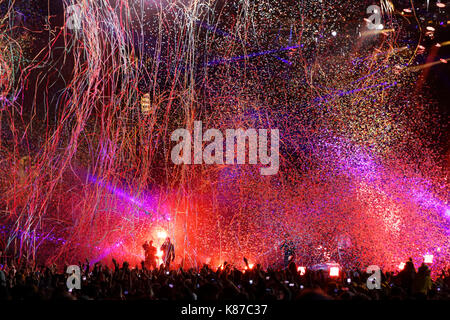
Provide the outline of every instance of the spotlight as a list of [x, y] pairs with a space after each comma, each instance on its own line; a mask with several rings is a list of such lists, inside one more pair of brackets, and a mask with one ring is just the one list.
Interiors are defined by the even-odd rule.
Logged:
[[425, 254], [427, 255], [424, 255], [424, 263], [427, 264], [432, 264], [433, 262], [433, 255], [429, 254]]
[[337, 33], [336, 31], [332, 31], [331, 35], [332, 33], [332, 37], [333, 35], [334, 37], [338, 34]]
[[405, 263], [403, 262], [401, 262], [398, 267], [401, 272], [403, 270], [405, 266]]
[[163, 239], [167, 238], [167, 232], [163, 230], [157, 232], [157, 236], [159, 239]]
[[338, 277], [339, 275], [339, 267], [330, 267], [329, 273], [330, 277]]
[[306, 267], [299, 266], [297, 269], [297, 271], [298, 271], [300, 275], [304, 275], [306, 272]]

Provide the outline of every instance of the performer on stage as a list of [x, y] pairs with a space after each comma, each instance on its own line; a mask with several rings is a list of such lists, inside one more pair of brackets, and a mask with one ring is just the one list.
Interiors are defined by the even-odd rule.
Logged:
[[284, 249], [284, 267], [288, 267], [289, 263], [294, 260], [295, 256], [295, 246], [293, 241], [289, 239], [289, 235], [287, 233], [285, 236], [285, 239], [280, 247], [280, 249]]
[[157, 264], [156, 255], [157, 251], [156, 247], [153, 246], [153, 242], [151, 239], [150, 242], [145, 242], [143, 245], [143, 246], [145, 253], [145, 260], [144, 264], [146, 268], [150, 269], [152, 266], [154, 270], [155, 269], [157, 268]]
[[160, 250], [163, 251], [163, 262], [166, 269], [168, 269], [170, 268], [170, 264], [175, 258], [175, 253], [174, 246], [171, 242], [169, 237], [167, 237]]

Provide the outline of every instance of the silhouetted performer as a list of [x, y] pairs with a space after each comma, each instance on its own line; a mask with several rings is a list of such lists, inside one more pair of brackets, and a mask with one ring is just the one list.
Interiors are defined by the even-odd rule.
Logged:
[[169, 237], [167, 237], [160, 250], [163, 251], [163, 262], [166, 269], [168, 269], [170, 268], [170, 264], [175, 258], [175, 253], [174, 246], [171, 242]]
[[294, 260], [295, 256], [295, 246], [293, 241], [289, 239], [288, 240], [288, 235], [285, 235], [285, 239], [280, 248], [284, 250], [284, 267], [288, 267], [289, 263]]
[[416, 272], [412, 259], [413, 258], [409, 258], [404, 267], [404, 268], [398, 275], [402, 288], [409, 294], [411, 294], [414, 281], [415, 280]]
[[153, 246], [153, 242], [151, 239], [150, 242], [145, 242], [143, 245], [143, 246], [145, 253], [145, 264], [146, 268], [150, 269], [152, 266], [154, 270], [155, 269], [157, 268], [157, 264], [156, 255], [157, 251], [156, 247]]

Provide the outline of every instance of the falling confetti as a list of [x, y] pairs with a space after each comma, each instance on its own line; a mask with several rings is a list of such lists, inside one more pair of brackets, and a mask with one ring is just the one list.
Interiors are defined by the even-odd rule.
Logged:
[[[206, 262], [219, 266], [225, 261], [243, 268], [242, 256], [267, 267], [281, 264], [280, 244], [287, 235], [296, 243], [298, 262], [306, 266], [333, 260], [342, 264], [395, 268], [410, 256], [420, 261], [425, 254], [433, 255], [436, 266], [449, 258], [448, 184], [443, 153], [435, 141], [446, 130], [426, 78], [429, 68], [421, 29], [426, 30], [409, 4], [401, 6], [395, 1], [381, 1], [383, 29], [369, 30], [366, 24], [366, 1], [330, 1], [94, 0], [64, 0], [60, 7], [43, 8], [17, 1], [0, 1], [1, 217], [0, 239], [13, 255], [52, 262], [73, 261], [87, 257], [93, 261], [120, 259], [136, 263], [143, 259], [142, 243], [152, 238], [160, 246], [166, 233], [174, 240], [177, 259], [184, 266], [196, 266]], [[193, 130], [194, 121], [202, 121], [204, 128], [229, 129], [280, 129], [280, 172], [274, 176], [261, 176], [257, 165], [175, 165], [170, 161], [171, 133], [178, 128]]]

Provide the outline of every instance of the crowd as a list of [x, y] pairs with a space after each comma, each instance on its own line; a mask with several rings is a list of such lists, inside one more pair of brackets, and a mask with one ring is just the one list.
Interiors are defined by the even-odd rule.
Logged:
[[12, 263], [0, 267], [0, 300], [135, 300], [224, 301], [237, 300], [241, 301], [312, 300], [446, 300], [450, 299], [450, 269], [442, 271], [436, 279], [432, 280], [428, 266], [423, 264], [416, 270], [412, 261], [408, 261], [402, 271], [397, 273], [381, 272], [381, 288], [369, 290], [367, 286], [367, 279], [370, 275], [360, 270], [341, 270], [339, 277], [330, 277], [327, 272], [306, 270], [302, 275], [293, 261], [286, 269], [272, 270], [263, 270], [259, 264], [248, 270], [239, 270], [227, 264], [215, 270], [206, 265], [198, 269], [178, 269], [169, 271], [162, 267], [152, 270], [147, 269], [144, 262], [132, 268], [126, 261], [121, 266], [113, 259], [114, 267], [110, 268], [100, 262], [90, 265], [89, 261], [79, 264], [81, 271], [81, 288], [69, 290], [66, 283], [69, 275], [62, 271], [58, 272], [56, 265], [46, 266], [32, 266], [25, 264], [17, 267]]

